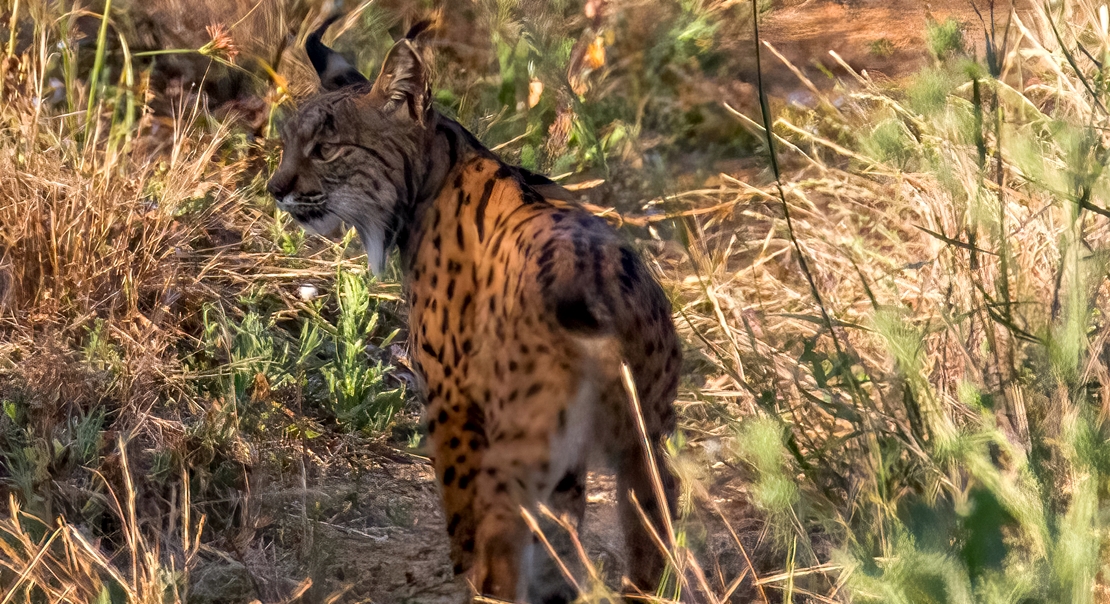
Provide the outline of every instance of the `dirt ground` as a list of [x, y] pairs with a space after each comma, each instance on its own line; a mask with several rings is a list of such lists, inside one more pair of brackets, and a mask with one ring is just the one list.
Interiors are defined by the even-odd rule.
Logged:
[[[445, 528], [431, 466], [420, 457], [373, 455], [349, 468], [332, 470], [308, 480], [309, 500], [314, 503], [311, 542], [302, 545], [312, 558], [313, 601], [373, 602], [383, 604], [421, 603], [452, 604], [463, 601], [466, 589], [452, 579]], [[927, 17], [943, 20], [951, 16], [967, 24], [965, 38], [982, 46], [982, 25], [967, 0], [924, 2], [917, 0], [807, 0], [781, 2], [762, 22], [762, 35], [821, 89], [830, 90], [846, 72], [835, 64], [827, 51], [834, 50], [857, 71], [865, 70], [874, 78], [897, 79], [912, 73], [929, 63], [924, 36]], [[300, 579], [283, 571], [291, 565], [264, 548], [229, 566], [212, 552], [196, 573], [201, 578], [192, 598], [200, 603], [234, 601], [233, 592], [265, 600], [265, 593], [290, 593]], [[613, 586], [628, 563], [623, 558], [611, 476], [591, 474], [584, 544]], [[761, 550], [761, 526], [744, 500], [743, 481], [736, 468], [721, 468], [718, 462], [706, 480], [711, 496], [756, 561]], [[726, 585], [744, 569], [734, 542], [719, 517], [706, 513], [699, 536], [707, 570], [717, 585]], [[811, 93], [784, 64], [770, 53], [763, 53], [764, 77], [770, 91], [777, 99], [804, 104], [812, 103]], [[278, 515], [276, 489], [261, 488], [261, 515], [269, 518], [260, 532], [276, 541], [282, 538], [283, 528], [297, 524], [299, 511]], [[701, 441], [692, 446], [700, 463], [713, 466], [712, 443]], [[751, 71], [741, 73], [736, 85], [750, 90], [755, 78]], [[748, 601], [752, 594], [741, 589], [729, 601]], [[978, 0], [987, 19], [986, 1]]]
[[[379, 604], [457, 604], [465, 601], [468, 589], [454, 579], [448, 553], [445, 524], [430, 463], [417, 456], [378, 450], [341, 464], [332, 462], [323, 473], [309, 476], [307, 490], [300, 489], [296, 479], [251, 478], [256, 494], [245, 505], [244, 524], [253, 527], [228, 541], [249, 541], [253, 546], [234, 559], [214, 548], [200, 550], [200, 563], [195, 567], [189, 601], [209, 604], [251, 601], [280, 602], [307, 586], [304, 602], [371, 602]], [[751, 556], [765, 558], [770, 544], [761, 542], [761, 522], [750, 512], [743, 493], [744, 480], [735, 470], [714, 462], [704, 443], [693, 453], [699, 463], [722, 470], [704, 483], [721, 514], [694, 511], [685, 524], [688, 541], [705, 561], [711, 582], [721, 591], [747, 568], [722, 516], [726, 518]], [[616, 508], [614, 476], [595, 471], [589, 475], [587, 513], [582, 532], [582, 543], [606, 584], [617, 590], [629, 562], [624, 556]], [[735, 601], [746, 601], [755, 594], [738, 589]], [[771, 560], [759, 571], [773, 570]], [[300, 511], [307, 508], [307, 523]]]
[[[833, 50], [858, 73], [865, 71], [874, 79], [896, 79], [916, 72], [930, 62], [925, 37], [927, 20], [931, 18], [938, 21], [954, 18], [965, 25], [965, 40], [979, 56], [983, 56], [984, 24], [990, 25], [989, 0], [940, 0], [931, 2], [916, 0], [789, 0], [777, 4], [761, 23], [761, 35], [820, 89], [832, 89], [839, 78], [851, 77], [828, 52]], [[762, 59], [765, 82], [772, 95], [808, 105], [810, 92], [800, 85], [797, 76], [771, 53], [764, 51]], [[995, 11], [999, 30], [1003, 29], [1010, 2], [997, 0]], [[1032, 5], [1026, 0], [1018, 0], [1015, 5], [1019, 11], [1032, 10]], [[741, 80], [754, 82], [754, 73], [741, 73]], [[978, 7], [984, 21], [974, 12], [973, 3]]]

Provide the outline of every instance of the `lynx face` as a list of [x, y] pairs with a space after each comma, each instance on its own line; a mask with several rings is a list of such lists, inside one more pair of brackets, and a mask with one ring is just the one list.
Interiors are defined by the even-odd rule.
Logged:
[[421, 192], [417, 184], [425, 175], [424, 167], [413, 163], [429, 140], [428, 91], [423, 83], [423, 62], [406, 38], [392, 48], [375, 83], [371, 84], [338, 55], [327, 50], [319, 41], [321, 30], [309, 37], [307, 46], [321, 76], [321, 85], [327, 92], [308, 101], [288, 121], [282, 134], [283, 158], [266, 189], [276, 198], [278, 207], [290, 213], [303, 227], [327, 236], [336, 236], [344, 225], [355, 228], [366, 251], [370, 267], [377, 275], [383, 270], [388, 248], [395, 243], [403, 221]]

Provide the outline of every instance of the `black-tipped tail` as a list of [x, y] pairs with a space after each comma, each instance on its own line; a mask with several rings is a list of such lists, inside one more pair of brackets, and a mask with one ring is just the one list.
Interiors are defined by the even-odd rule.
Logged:
[[434, 19], [424, 19], [412, 25], [404, 37], [404, 38], [411, 41], [415, 40], [418, 36], [434, 27], [435, 23]]

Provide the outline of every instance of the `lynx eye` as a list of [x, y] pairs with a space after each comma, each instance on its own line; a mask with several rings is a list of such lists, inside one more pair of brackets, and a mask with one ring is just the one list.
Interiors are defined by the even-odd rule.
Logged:
[[327, 143], [317, 143], [313, 148], [311, 154], [312, 158], [326, 163], [337, 159], [344, 149], [342, 145]]

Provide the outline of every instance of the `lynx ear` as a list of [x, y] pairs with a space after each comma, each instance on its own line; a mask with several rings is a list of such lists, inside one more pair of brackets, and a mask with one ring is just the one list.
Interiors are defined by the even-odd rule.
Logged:
[[339, 54], [322, 43], [321, 38], [329, 26], [341, 16], [336, 15], [329, 18], [306, 39], [305, 48], [310, 60], [318, 75], [323, 89], [329, 91], [333, 91], [348, 86], [368, 83], [369, 81]]
[[411, 118], [422, 123], [430, 106], [431, 96], [425, 64], [410, 40], [407, 36], [396, 42], [387, 55], [383, 63], [382, 69], [373, 86], [373, 92], [386, 102], [387, 111], [407, 107]]

